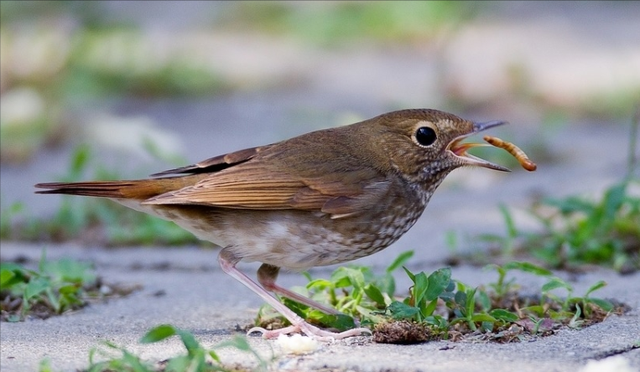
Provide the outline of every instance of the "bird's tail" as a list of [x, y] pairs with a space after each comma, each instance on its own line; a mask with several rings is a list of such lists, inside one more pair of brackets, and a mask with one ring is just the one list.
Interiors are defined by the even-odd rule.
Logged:
[[41, 189], [35, 192], [39, 194], [62, 194], [121, 199], [130, 199], [143, 200], [168, 192], [180, 189], [194, 184], [205, 176], [203, 175], [191, 175], [187, 176], [136, 180], [106, 181], [68, 182], [37, 183], [34, 187]]

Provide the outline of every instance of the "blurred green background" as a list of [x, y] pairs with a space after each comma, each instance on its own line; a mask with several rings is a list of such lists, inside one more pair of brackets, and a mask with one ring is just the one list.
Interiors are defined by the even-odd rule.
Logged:
[[[264, 2], [2, 1], [0, 16], [0, 147], [3, 238], [42, 237], [40, 224], [25, 234], [24, 220], [56, 214], [65, 224], [75, 220], [85, 230], [89, 212], [80, 213], [58, 198], [35, 197], [31, 185], [45, 180], [137, 177], [241, 148], [273, 142], [312, 130], [350, 123], [396, 109], [416, 107], [437, 108], [476, 120], [507, 119], [513, 124], [496, 132], [521, 145], [542, 167], [527, 194], [530, 201], [540, 194], [601, 191], [624, 175], [636, 150], [628, 145], [629, 125], [640, 100], [640, 2], [472, 2], [418, 1], [368, 2], [351, 1], [307, 2], [268, 1]], [[471, 189], [495, 184], [498, 176], [474, 174], [474, 178], [456, 174], [448, 178], [448, 185]], [[502, 152], [482, 149], [478, 153], [518, 169], [514, 160]], [[108, 213], [101, 219], [116, 221], [122, 217]], [[183, 235], [167, 238], [168, 242], [182, 242]], [[22, 233], [14, 227], [22, 215]], [[63, 239], [72, 234], [48, 233]], [[131, 231], [119, 232], [115, 235], [130, 236]]]
[[341, 92], [351, 100], [370, 101], [375, 113], [394, 108], [430, 106], [464, 113], [469, 111], [526, 116], [554, 122], [572, 115], [602, 118], [628, 119], [640, 96], [640, 28], [632, 17], [640, 11], [636, 2], [602, 2], [553, 4], [545, 2], [370, 2], [163, 2], [2, 1], [0, 90], [2, 99], [2, 164], [28, 161], [38, 148], [67, 141], [75, 125], [88, 125], [91, 121], [77, 115], [97, 110], [111, 112], [104, 102], [138, 99], [184, 99], [233, 94], [237, 92], [306, 91], [310, 97], [320, 93], [322, 100], [341, 100], [332, 93]]

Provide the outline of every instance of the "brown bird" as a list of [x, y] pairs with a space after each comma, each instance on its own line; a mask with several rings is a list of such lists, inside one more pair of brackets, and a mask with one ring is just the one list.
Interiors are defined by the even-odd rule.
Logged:
[[[275, 282], [280, 269], [304, 270], [313, 267], [342, 263], [370, 255], [387, 247], [403, 235], [419, 218], [433, 193], [448, 173], [461, 166], [477, 166], [503, 171], [508, 169], [470, 155], [467, 150], [480, 144], [461, 142], [465, 137], [506, 122], [475, 123], [445, 112], [428, 109], [412, 109], [391, 112], [352, 125], [317, 131], [265, 146], [250, 148], [211, 158], [195, 164], [154, 174], [151, 179], [37, 184], [43, 194], [67, 194], [108, 198], [133, 209], [172, 221], [199, 237], [223, 247], [218, 256], [221, 269], [248, 287], [289, 320], [292, 326], [274, 331], [255, 328], [269, 338], [285, 333], [300, 332], [319, 339], [343, 338], [370, 331], [362, 328], [336, 333], [320, 329], [306, 322], [267, 291], [274, 292], [329, 313], [337, 312], [279, 286]], [[235, 267], [241, 260], [262, 262], [257, 274], [259, 285]]]

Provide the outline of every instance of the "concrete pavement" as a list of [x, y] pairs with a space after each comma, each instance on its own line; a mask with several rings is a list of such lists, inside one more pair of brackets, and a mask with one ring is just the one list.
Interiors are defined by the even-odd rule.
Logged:
[[[259, 298], [220, 270], [215, 261], [216, 251], [193, 248], [174, 248], [88, 249], [71, 245], [48, 246], [48, 258], [69, 257], [94, 262], [98, 272], [107, 283], [141, 284], [144, 288], [128, 297], [92, 305], [73, 313], [44, 320], [0, 324], [1, 346], [0, 369], [4, 371], [35, 371], [42, 359], [48, 358], [55, 371], [71, 371], [88, 367], [88, 352], [103, 341], [110, 341], [148, 360], [157, 361], [186, 352], [177, 338], [150, 345], [139, 344], [139, 340], [149, 329], [160, 324], [168, 323], [192, 332], [205, 347], [210, 348], [238, 333], [237, 329], [251, 323], [261, 302]], [[640, 311], [640, 273], [623, 277], [605, 269], [579, 276], [573, 284], [578, 295], [597, 280], [604, 279], [610, 284], [596, 295], [615, 298], [629, 304], [634, 310], [623, 316], [612, 316], [602, 323], [580, 330], [563, 330], [554, 335], [529, 342], [506, 344], [439, 341], [407, 346], [375, 344], [366, 336], [321, 345], [319, 350], [304, 356], [282, 354], [276, 341], [252, 337], [248, 341], [269, 363], [271, 370], [380, 371], [576, 371], [585, 366], [589, 360], [621, 354], [634, 370], [640, 370]], [[39, 258], [42, 246], [2, 242], [2, 260], [10, 260], [20, 256], [35, 260]], [[480, 284], [495, 280], [495, 275], [480, 268], [461, 266], [453, 269], [453, 276], [469, 284]], [[218, 352], [227, 365], [253, 368], [258, 364], [251, 356], [226, 347]], [[284, 273], [280, 281], [285, 286], [305, 284], [302, 275]], [[535, 288], [537, 279], [526, 276], [518, 279], [518, 283]], [[328, 276], [328, 268], [314, 271], [315, 276]], [[372, 260], [363, 260], [362, 264], [372, 264], [380, 271], [384, 268]], [[250, 264], [241, 267], [248, 272], [253, 271], [257, 266]], [[427, 265], [419, 270], [435, 270], [439, 265]]]

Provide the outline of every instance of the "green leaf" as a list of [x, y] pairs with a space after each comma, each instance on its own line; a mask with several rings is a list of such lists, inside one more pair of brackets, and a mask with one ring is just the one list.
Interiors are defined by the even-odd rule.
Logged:
[[73, 295], [77, 294], [79, 290], [79, 286], [75, 284], [68, 284], [70, 285], [66, 285], [59, 288], [58, 291], [61, 295]]
[[365, 283], [363, 272], [357, 269], [350, 268], [346, 268], [348, 276], [352, 286], [356, 289], [359, 290], [363, 290]]
[[530, 312], [534, 313], [538, 316], [540, 317], [544, 316], [544, 315], [547, 310], [546, 308], [540, 305], [534, 305], [530, 306], [521, 308], [521, 311], [526, 312]]
[[394, 301], [386, 308], [391, 314], [394, 319], [412, 319], [419, 311], [418, 307], [410, 306], [398, 301]]
[[309, 313], [307, 320], [315, 320], [321, 323], [329, 328], [334, 328], [343, 331], [355, 328], [356, 327], [354, 319], [350, 316], [345, 314], [327, 314], [322, 312], [318, 310], [314, 310]]
[[[63, 306], [62, 302], [60, 298], [54, 294], [53, 288], [49, 287], [44, 291], [48, 300], [56, 313], [60, 314], [61, 313], [65, 310]], [[67, 302], [65, 305], [69, 305]], [[64, 300], [64, 296], [62, 299]]]
[[346, 272], [341, 272], [341, 275], [338, 275], [334, 276], [335, 272], [331, 275], [331, 279], [334, 288], [344, 288], [352, 286], [350, 280], [346, 274]]
[[585, 300], [586, 302], [594, 304], [601, 308], [604, 311], [609, 312], [613, 310], [614, 306], [611, 302], [603, 299], [597, 298], [586, 298]]
[[466, 293], [463, 291], [459, 291], [455, 293], [454, 299], [456, 304], [461, 307], [464, 308], [466, 307], [467, 297]]
[[478, 297], [478, 301], [480, 305], [484, 311], [488, 311], [491, 307], [491, 300], [489, 296], [486, 292], [482, 291], [477, 292]]
[[295, 312], [299, 317], [306, 318], [307, 316], [307, 312], [309, 311], [309, 307], [294, 300], [292, 300], [288, 298], [282, 298], [282, 302], [291, 310]]
[[466, 295], [466, 313], [467, 317], [474, 313], [475, 307], [475, 294], [478, 288], [474, 288], [472, 289], [467, 290]]
[[169, 359], [166, 364], [165, 371], [170, 372], [188, 371], [201, 372], [197, 369], [190, 370], [190, 365], [193, 361], [192, 357], [185, 355], [181, 355]]
[[121, 349], [123, 355], [122, 359], [125, 365], [129, 367], [132, 371], [139, 372], [150, 372], [154, 370], [143, 363], [140, 358], [131, 353], [125, 349]]
[[428, 278], [424, 272], [421, 272], [415, 275], [415, 282], [413, 290], [414, 296], [414, 304], [419, 307], [423, 300], [425, 294], [428, 289], [429, 281], [428, 283]]
[[491, 323], [498, 321], [494, 317], [488, 314], [484, 313], [477, 313], [479, 314], [474, 314], [471, 318], [472, 321], [475, 322], [493, 322]]
[[210, 350], [209, 349], [208, 354], [212, 359], [218, 363], [221, 363], [221, 361], [219, 357], [215, 351], [214, 350]]
[[342, 288], [351, 286], [355, 287], [353, 288], [361, 291], [364, 286], [364, 276], [362, 272], [358, 269], [353, 268], [349, 267], [340, 267], [334, 271], [331, 275], [331, 280], [335, 288]]
[[316, 279], [311, 281], [306, 285], [307, 289], [316, 289], [321, 290], [325, 288], [332, 288], [334, 284], [330, 281], [325, 279]]
[[41, 360], [39, 365], [38, 372], [53, 372], [53, 371], [50, 364], [50, 359], [48, 358], [44, 358], [46, 359]]
[[449, 322], [446, 319], [439, 315], [435, 315], [425, 318], [424, 321], [425, 323], [430, 324], [442, 330], [446, 330], [449, 326]]
[[397, 256], [395, 260], [387, 267], [386, 272], [390, 273], [396, 270], [405, 263], [414, 255], [414, 251], [410, 250], [408, 251], [402, 252], [401, 254]]
[[481, 323], [481, 330], [484, 332], [490, 332], [493, 330], [495, 322], [485, 321]]
[[572, 286], [567, 283], [561, 279], [556, 277], [554, 277], [549, 281], [542, 286], [541, 291], [542, 293], [546, 293], [558, 288], [563, 288], [570, 292], [572, 291]]
[[4, 290], [16, 283], [21, 281], [17, 280], [16, 282], [16, 275], [12, 270], [4, 269], [4, 268], [0, 270], [0, 289]]
[[422, 311], [422, 313], [423, 317], [427, 317], [432, 315], [435, 310], [437, 306], [437, 299], [435, 300], [433, 300], [430, 302], [428, 304]]
[[203, 350], [199, 342], [195, 339], [194, 335], [186, 331], [176, 328], [175, 330], [176, 334], [180, 337], [183, 343], [189, 354], [189, 355], [194, 356], [198, 351]]
[[507, 270], [516, 269], [525, 272], [531, 273], [540, 276], [548, 276], [552, 275], [552, 272], [539, 266], [535, 265], [531, 263], [527, 262], [512, 261], [503, 265], [503, 268]]
[[449, 286], [451, 279], [451, 268], [442, 268], [433, 272], [428, 278], [428, 285], [425, 297], [427, 301], [432, 301], [439, 297]]
[[519, 318], [517, 314], [511, 312], [504, 309], [495, 309], [489, 312], [489, 314], [493, 317], [499, 320], [501, 320], [507, 322], [515, 322], [519, 320]]
[[31, 279], [27, 285], [25, 289], [24, 295], [27, 300], [31, 299], [43, 292], [47, 289], [51, 287], [49, 280], [43, 277], [37, 277]]
[[388, 273], [384, 273], [386, 274], [374, 281], [381, 292], [385, 293], [391, 297], [393, 297], [395, 293], [395, 280], [392, 274]]
[[411, 281], [415, 283], [415, 275], [404, 266], [402, 266], [402, 267], [405, 272], [409, 277], [411, 280]]
[[453, 280], [451, 280], [445, 290], [447, 292], [453, 292], [455, 290], [456, 286], [456, 282]]
[[93, 283], [96, 279], [96, 274], [90, 271], [91, 267], [88, 263], [67, 259], [61, 259], [56, 261], [50, 261], [45, 264], [45, 271], [52, 274], [56, 278], [65, 281], [77, 283]]
[[584, 297], [588, 297], [590, 293], [591, 293], [602, 288], [606, 286], [607, 284], [605, 281], [601, 280], [599, 281], [590, 287], [589, 288], [586, 293]]
[[385, 306], [385, 302], [384, 297], [381, 291], [376, 286], [372, 284], [369, 284], [364, 287], [364, 291], [366, 295], [380, 307], [384, 307]]
[[146, 333], [142, 338], [140, 342], [145, 344], [158, 342], [172, 336], [176, 335], [176, 328], [171, 325], [165, 324], [153, 328]]
[[18, 272], [23, 271], [27, 271], [23, 266], [12, 262], [1, 262], [0, 265], [0, 270], [5, 271], [3, 270], [16, 271]]

